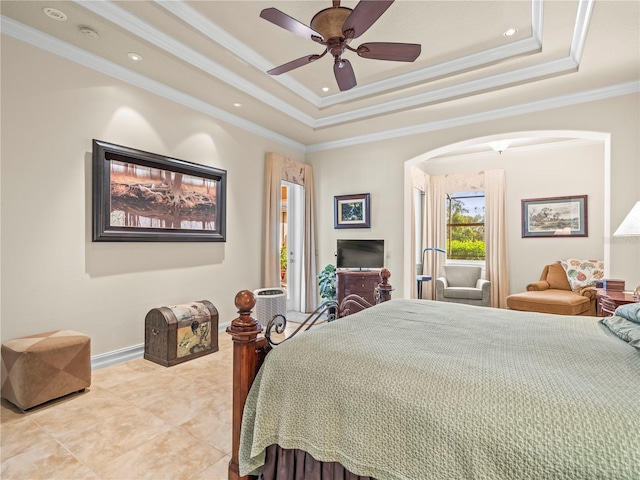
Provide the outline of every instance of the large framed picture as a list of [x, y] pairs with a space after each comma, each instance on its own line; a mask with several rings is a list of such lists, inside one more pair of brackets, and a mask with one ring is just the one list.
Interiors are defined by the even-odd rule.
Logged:
[[226, 242], [226, 171], [105, 142], [93, 140], [93, 241], [125, 241], [162, 242], [185, 241]]
[[370, 228], [370, 193], [365, 194], [343, 195], [334, 197], [334, 228], [338, 229], [353, 228]]
[[522, 237], [556, 237], [560, 236], [583, 237], [588, 237], [588, 215], [587, 194], [577, 196], [570, 196], [528, 199], [522, 200]]

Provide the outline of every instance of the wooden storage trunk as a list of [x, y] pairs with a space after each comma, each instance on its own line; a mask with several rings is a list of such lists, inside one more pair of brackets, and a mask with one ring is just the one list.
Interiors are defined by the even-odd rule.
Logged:
[[168, 307], [153, 308], [145, 317], [145, 349], [144, 358], [164, 366], [170, 366], [218, 351], [218, 312], [212, 303], [206, 300]]

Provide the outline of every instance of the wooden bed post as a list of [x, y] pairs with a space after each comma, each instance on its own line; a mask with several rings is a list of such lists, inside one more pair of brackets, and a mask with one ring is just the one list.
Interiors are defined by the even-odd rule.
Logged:
[[378, 286], [378, 303], [386, 302], [391, 299], [391, 293], [393, 289], [391, 285], [388, 283], [388, 279], [391, 275], [389, 269], [383, 268], [380, 272], [381, 283]]
[[258, 349], [265, 345], [265, 338], [257, 339], [258, 334], [262, 331], [262, 327], [251, 316], [251, 312], [256, 303], [256, 299], [252, 291], [244, 290], [238, 293], [235, 298], [235, 304], [238, 309], [239, 317], [233, 320], [226, 332], [232, 335], [233, 347], [233, 408], [232, 431], [232, 456], [229, 463], [228, 480], [247, 480], [257, 478], [253, 476], [240, 476], [239, 471], [238, 457], [240, 442], [240, 435], [242, 418], [244, 406], [248, 393], [259, 368]]

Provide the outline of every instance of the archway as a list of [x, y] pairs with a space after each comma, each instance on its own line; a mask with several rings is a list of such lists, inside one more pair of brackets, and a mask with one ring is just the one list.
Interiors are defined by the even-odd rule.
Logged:
[[603, 234], [602, 257], [605, 263], [605, 274], [609, 276], [610, 260], [610, 241], [611, 189], [611, 134], [602, 132], [561, 130], [537, 130], [533, 131], [505, 132], [493, 135], [474, 138], [447, 145], [431, 150], [405, 162], [404, 179], [404, 220], [403, 224], [404, 242], [403, 268], [405, 288], [403, 294], [405, 298], [410, 298], [411, 286], [414, 282], [415, 268], [412, 252], [411, 224], [414, 220], [411, 214], [411, 206], [412, 186], [411, 171], [412, 167], [424, 168], [430, 162], [442, 161], [443, 157], [447, 157], [461, 151], [478, 152], [489, 152], [489, 143], [510, 140], [515, 147], [509, 146], [510, 151], [514, 150], [525, 151], [529, 149], [546, 148], [554, 149], [565, 148], [569, 145], [592, 144], [597, 144], [602, 152], [598, 159], [601, 164], [602, 179], [600, 184], [602, 188], [601, 204], [603, 225], [598, 225]]

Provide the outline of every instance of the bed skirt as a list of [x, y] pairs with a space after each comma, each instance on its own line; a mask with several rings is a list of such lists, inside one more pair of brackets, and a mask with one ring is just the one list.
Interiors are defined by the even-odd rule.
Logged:
[[371, 477], [367, 477], [356, 475], [348, 471], [340, 464], [336, 462], [320, 462], [315, 459], [309, 454], [301, 450], [293, 449], [285, 449], [275, 444], [267, 447], [265, 463], [262, 469], [262, 475], [264, 480], [376, 480]]

